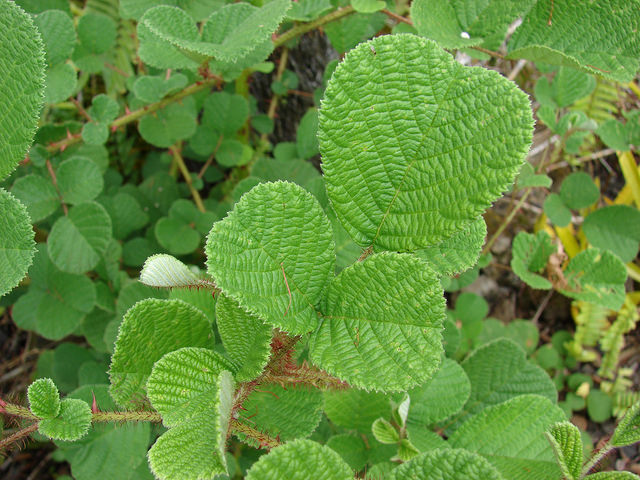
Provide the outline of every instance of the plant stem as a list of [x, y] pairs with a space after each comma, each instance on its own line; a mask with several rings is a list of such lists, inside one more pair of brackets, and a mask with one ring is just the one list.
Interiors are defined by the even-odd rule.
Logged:
[[112, 412], [103, 412], [99, 411], [99, 412], [92, 413], [92, 423], [117, 422], [143, 422], [160, 423], [162, 422], [162, 418], [160, 414], [156, 412], [146, 411], [134, 411]]
[[38, 426], [38, 423], [34, 423], [5, 438], [0, 440], [0, 453], [14, 443], [26, 437], [37, 430]]
[[182, 143], [180, 140], [178, 143], [169, 149], [173, 156], [173, 158], [181, 173], [199, 211], [203, 213], [207, 211], [206, 210], [201, 197], [197, 189], [193, 185], [192, 177], [180, 153]]
[[49, 159], [46, 159], [46, 166], [52, 180], [53, 185], [57, 193], [62, 206], [64, 215], [68, 215], [68, 208], [64, 201], [57, 182], [57, 178], [51, 163]]
[[355, 12], [354, 8], [352, 6], [348, 6], [334, 11], [311, 22], [298, 25], [279, 36], [274, 41], [274, 48], [284, 45], [287, 42], [293, 39], [330, 22], [336, 21]]
[[409, 19], [403, 16], [397, 14], [387, 9], [383, 9], [382, 12], [383, 13], [389, 17], [399, 22], [405, 23], [409, 25], [413, 26], [413, 22]]
[[496, 231], [492, 236], [483, 249], [482, 252], [483, 255], [490, 252], [490, 250], [497, 239], [502, 233], [505, 229], [510, 223], [521, 208], [530, 194], [532, 190], [529, 186], [507, 217]]
[[505, 57], [503, 54], [477, 46], [472, 46], [468, 48], [470, 48], [489, 55], [493, 57], [498, 57], [496, 58], [504, 59]]
[[232, 418], [230, 422], [230, 433], [240, 433], [257, 441], [260, 446], [269, 450], [278, 446], [282, 445], [282, 443], [279, 439], [271, 437], [267, 434], [256, 429], [237, 420]]
[[583, 467], [580, 478], [584, 478], [595, 465], [601, 461], [613, 448], [608, 442], [597, 452], [597, 454], [593, 456], [589, 462]]
[[[121, 127], [137, 120], [147, 115], [155, 112], [172, 103], [179, 101], [184, 98], [206, 89], [222, 81], [221, 77], [210, 74], [208, 78], [197, 82], [172, 95], [168, 96], [157, 102], [152, 103], [132, 112], [129, 112], [113, 121], [110, 125], [111, 130]], [[50, 144], [47, 148], [48, 152], [52, 153], [59, 150], [63, 150], [67, 147], [80, 142], [82, 138], [80, 134], [77, 134], [69, 136], [61, 141]]]

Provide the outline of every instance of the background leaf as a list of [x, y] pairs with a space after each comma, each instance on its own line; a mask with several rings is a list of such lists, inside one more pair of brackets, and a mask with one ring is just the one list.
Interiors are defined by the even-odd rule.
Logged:
[[389, 480], [398, 480], [410, 478], [418, 478], [426, 480], [499, 480], [503, 478], [493, 466], [482, 457], [466, 450], [458, 449], [437, 449], [416, 457], [393, 470]]

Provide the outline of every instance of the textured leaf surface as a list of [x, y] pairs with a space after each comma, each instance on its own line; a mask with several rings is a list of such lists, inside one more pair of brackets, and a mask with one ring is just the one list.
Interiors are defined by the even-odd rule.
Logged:
[[233, 401], [234, 385], [230, 372], [224, 370], [225, 365], [220, 356], [211, 350], [199, 348], [185, 348], [166, 354], [154, 367], [148, 382], [149, 396], [153, 406], [161, 413], [165, 425], [172, 427], [158, 439], [149, 451], [149, 463], [156, 476], [162, 480], [189, 480], [212, 479], [217, 475], [226, 473], [225, 444]]
[[35, 17], [35, 22], [45, 47], [46, 57], [47, 64], [51, 67], [56, 65], [71, 57], [76, 43], [76, 37], [73, 22], [70, 16], [61, 10], [48, 10], [41, 13]]
[[549, 257], [556, 249], [547, 233], [543, 231], [539, 231], [535, 235], [524, 232], [519, 232], [513, 240], [511, 267], [514, 273], [530, 286], [539, 289], [551, 289], [552, 283], [540, 274], [545, 268]]
[[600, 195], [599, 189], [594, 182], [590, 175], [584, 172], [574, 172], [563, 180], [560, 191], [560, 195], [565, 205], [572, 209], [576, 210], [588, 207], [597, 201]]
[[50, 104], [57, 103], [66, 100], [72, 94], [76, 87], [77, 79], [77, 75], [72, 65], [68, 63], [61, 63], [46, 71], [46, 87], [44, 93], [44, 102]]
[[477, 261], [484, 243], [487, 232], [486, 225], [482, 217], [472, 222], [464, 229], [457, 232], [447, 239], [426, 249], [417, 251], [416, 255], [428, 262], [438, 273], [444, 276], [449, 276], [461, 273], [472, 267]]
[[270, 345], [272, 334], [272, 327], [263, 323], [260, 319], [246, 312], [233, 300], [222, 294], [218, 297], [216, 304], [216, 325], [223, 344], [230, 358], [241, 366], [235, 375], [235, 379], [240, 382], [253, 380], [262, 372], [268, 360], [271, 350]]
[[213, 347], [212, 331], [209, 322], [203, 313], [194, 307], [179, 300], [165, 300], [147, 299], [137, 303], [127, 312], [120, 327], [110, 368], [111, 388], [111, 395], [117, 403], [123, 406], [135, 407], [143, 400], [147, 379], [155, 362], [168, 353], [182, 347]]
[[387, 444], [395, 444], [400, 440], [398, 432], [390, 422], [382, 418], [378, 418], [372, 425], [372, 432], [376, 440], [382, 443]]
[[611, 439], [610, 443], [614, 446], [623, 446], [630, 445], [636, 442], [640, 441], [640, 402], [637, 402], [628, 410], [624, 417], [619, 423]]
[[569, 297], [597, 304], [616, 311], [620, 309], [624, 302], [624, 283], [626, 279], [626, 269], [620, 258], [608, 251], [604, 251], [594, 248], [590, 248], [579, 253], [571, 260], [564, 273], [568, 285], [559, 291]]
[[404, 480], [411, 479], [434, 480], [502, 480], [503, 478], [493, 466], [484, 458], [471, 452], [460, 449], [437, 449], [425, 453], [401, 465], [392, 471], [389, 480]]
[[[532, 115], [527, 96], [495, 71], [463, 67], [434, 43], [409, 34], [380, 36], [350, 51], [334, 73], [326, 91], [319, 118], [319, 138], [328, 195], [339, 218], [356, 243], [381, 249], [409, 251], [427, 247], [446, 239], [475, 219], [512, 183], [529, 148], [532, 131]], [[344, 135], [344, 124], [350, 124], [350, 135]]]
[[296, 480], [352, 480], [353, 472], [337, 453], [328, 447], [308, 440], [295, 440], [274, 449], [268, 454], [261, 457], [251, 468], [247, 473], [246, 480], [279, 480], [283, 479]]
[[[252, 392], [243, 405], [244, 410], [240, 412], [240, 420], [247, 418], [244, 422], [261, 431], [268, 432], [271, 437], [279, 437], [283, 442], [295, 439], [308, 437], [315, 430], [319, 423], [322, 415], [323, 397], [322, 392], [316, 389], [309, 389], [304, 386], [293, 387], [289, 385], [286, 389], [281, 386], [272, 384], [262, 384], [257, 391]], [[243, 439], [244, 441], [257, 448], [259, 444], [249, 439]]]
[[456, 49], [474, 45], [489, 44], [488, 48], [497, 48], [506, 34], [508, 26], [531, 6], [533, 0], [519, 1], [515, 2], [508, 0], [492, 0], [488, 1], [474, 0], [459, 1], [453, 0], [416, 0], [411, 7], [411, 16], [419, 34], [436, 41], [444, 48]]
[[15, 305], [12, 312], [15, 323], [22, 328], [33, 330], [48, 339], [58, 340], [74, 331], [93, 308], [96, 301], [96, 290], [90, 279], [86, 276], [66, 273], [59, 270], [49, 259], [45, 244], [40, 244], [34, 259], [34, 263], [29, 272], [31, 283], [28, 293], [22, 296]]
[[54, 418], [46, 418], [40, 421], [38, 428], [39, 433], [54, 439], [70, 441], [77, 440], [86, 435], [91, 424], [91, 410], [89, 406], [85, 401], [76, 399], [66, 398], [60, 402], [60, 410], [58, 416]]
[[163, 254], [157, 254], [150, 257], [146, 260], [140, 273], [140, 282], [151, 287], [161, 287], [170, 288], [196, 286], [204, 283], [201, 279], [196, 276], [186, 265], [171, 255]]
[[9, 292], [25, 275], [32, 261], [34, 253], [34, 231], [26, 208], [10, 193], [0, 187], [0, 220], [3, 226], [0, 238], [0, 272], [0, 296]]
[[640, 3], [636, 0], [607, 0], [585, 3], [566, 0], [539, 0], [525, 17], [523, 23], [515, 32], [508, 45], [509, 58], [519, 58], [582, 69], [621, 82], [631, 81], [640, 65]]
[[55, 418], [60, 412], [60, 398], [58, 390], [53, 381], [49, 378], [40, 378], [33, 382], [28, 389], [28, 398], [31, 412], [37, 416], [43, 418]]
[[228, 136], [232, 135], [244, 125], [249, 115], [249, 107], [247, 101], [243, 96], [236, 94], [230, 94], [226, 92], [215, 92], [205, 99], [203, 107], [202, 124], [206, 127]]
[[328, 391], [324, 393], [325, 402], [324, 407], [325, 413], [332, 422], [341, 427], [351, 430], [358, 430], [359, 432], [366, 433], [370, 432], [372, 424], [378, 418], [389, 418], [391, 413], [390, 400], [386, 395], [376, 392], [368, 392], [353, 388], [345, 391]]
[[595, 480], [638, 480], [638, 476], [630, 472], [599, 472], [588, 476], [584, 479]]
[[632, 261], [637, 255], [640, 242], [640, 212], [635, 208], [625, 205], [611, 205], [599, 209], [586, 216], [583, 226], [584, 232], [590, 244], [597, 248], [610, 251], [615, 254], [625, 263]]
[[185, 105], [173, 103], [155, 113], [155, 115], [146, 115], [140, 121], [138, 126], [139, 132], [144, 140], [157, 147], [168, 148], [179, 140], [185, 139], [190, 137], [195, 133], [196, 127], [196, 123], [195, 114]]
[[583, 448], [581, 435], [579, 429], [574, 425], [566, 421], [553, 425], [547, 434], [547, 437], [551, 444], [564, 476], [570, 480], [576, 480], [580, 478], [583, 461]]
[[96, 202], [88, 202], [77, 205], [70, 209], [68, 215], [60, 217], [54, 224], [49, 235], [47, 245], [50, 258], [57, 267], [66, 272], [81, 274], [96, 267], [104, 254], [111, 239], [112, 226], [110, 217], [104, 208]]
[[489, 407], [469, 419], [449, 437], [449, 443], [455, 448], [462, 448], [482, 455], [506, 478], [514, 480], [525, 480], [559, 478], [560, 474], [550, 446], [543, 434], [552, 424], [565, 420], [564, 412], [547, 399], [536, 395], [522, 395], [500, 404]]
[[389, 391], [405, 390], [429, 379], [437, 370], [443, 348], [441, 334], [445, 306], [438, 277], [424, 262], [408, 254], [381, 253], [346, 268], [331, 282], [325, 302], [323, 318], [320, 327], [310, 336], [310, 357], [315, 364], [353, 385], [362, 388]]
[[30, 16], [14, 3], [6, 0], [1, 0], [0, 5], [0, 55], [0, 71], [3, 72], [0, 84], [0, 110], [3, 116], [0, 128], [0, 181], [12, 172], [19, 161], [23, 159], [32, 141], [37, 124], [43, 99], [45, 61], [42, 41]]
[[550, 401], [555, 402], [557, 398], [557, 394], [554, 384], [545, 371], [528, 361], [524, 352], [520, 347], [510, 340], [504, 339], [498, 339], [477, 349], [461, 364], [468, 376], [471, 384], [471, 393], [464, 411], [471, 413], [477, 413], [486, 407], [498, 404], [517, 396], [527, 394], [535, 394], [543, 396]]
[[408, 422], [429, 425], [443, 420], [460, 411], [469, 398], [471, 387], [469, 379], [461, 366], [451, 359], [445, 358], [442, 363], [440, 368], [433, 378], [424, 384], [409, 391], [411, 402], [409, 411]]
[[259, 184], [242, 197], [233, 210], [225, 219], [213, 225], [208, 237], [206, 247], [208, 271], [222, 291], [235, 300], [244, 308], [270, 323], [292, 333], [305, 333], [317, 327], [319, 321], [317, 308], [325, 292], [334, 268], [335, 256], [332, 232], [328, 219], [313, 196], [297, 185], [284, 182]]

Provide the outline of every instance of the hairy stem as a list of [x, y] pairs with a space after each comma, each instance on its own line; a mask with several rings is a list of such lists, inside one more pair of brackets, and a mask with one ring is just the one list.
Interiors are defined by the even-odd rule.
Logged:
[[293, 39], [330, 22], [336, 21], [355, 12], [354, 8], [351, 5], [332, 12], [311, 22], [298, 25], [279, 36], [274, 41], [274, 49]]
[[258, 430], [235, 419], [231, 419], [229, 432], [234, 433], [240, 433], [257, 441], [262, 448], [270, 449], [282, 445], [282, 442], [278, 439], [272, 437], [265, 433]]
[[38, 423], [34, 423], [3, 439], [0, 439], [0, 452], [1, 452], [13, 444], [17, 442], [26, 437], [37, 430], [38, 426]]
[[613, 448], [608, 442], [591, 458], [591, 460], [586, 464], [585, 464], [582, 470], [580, 478], [584, 478], [606, 455], [610, 453]]
[[146, 411], [133, 411], [111, 412], [104, 412], [100, 411], [92, 413], [92, 423], [119, 422], [141, 422], [160, 423], [162, 422], [162, 418], [160, 414], [156, 412]]
[[340, 390], [350, 388], [347, 383], [333, 376], [322, 370], [312, 367], [305, 363], [300, 366], [281, 373], [269, 373], [265, 375], [264, 381], [267, 383], [276, 383], [283, 386], [290, 385], [308, 385], [323, 390]]

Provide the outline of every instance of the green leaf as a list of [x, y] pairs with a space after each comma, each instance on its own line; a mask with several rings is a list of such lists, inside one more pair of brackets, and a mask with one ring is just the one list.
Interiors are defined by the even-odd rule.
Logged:
[[611, 417], [613, 404], [612, 400], [610, 395], [598, 389], [591, 389], [587, 398], [587, 411], [591, 420], [595, 422], [600, 423], [607, 421]]
[[64, 202], [74, 205], [81, 203], [88, 202], [94, 199], [99, 195], [103, 188], [103, 177], [98, 165], [86, 157], [75, 156], [65, 160], [58, 166], [56, 174], [58, 186]]
[[594, 248], [590, 248], [579, 253], [572, 259], [564, 272], [566, 287], [559, 289], [562, 294], [575, 299], [590, 302], [616, 311], [620, 309], [624, 302], [625, 294], [624, 284], [627, 277], [626, 269], [624, 263], [614, 254]]
[[113, 48], [117, 37], [117, 28], [115, 22], [108, 16], [91, 12], [89, 12], [79, 17], [77, 28], [79, 41], [85, 50], [89, 53], [98, 55], [107, 52]]
[[103, 196], [99, 199], [100, 203], [104, 206], [113, 222], [113, 237], [120, 240], [127, 238], [131, 233], [144, 227], [149, 221], [149, 215], [144, 211], [139, 202], [134, 196], [128, 193], [118, 192], [113, 196], [107, 197]]
[[413, 424], [409, 423], [406, 427], [407, 431], [407, 435], [412, 445], [414, 445], [419, 452], [425, 452], [437, 449], [444, 449], [451, 448], [449, 444], [439, 435], [424, 425], [420, 424]]
[[372, 425], [372, 432], [374, 436], [380, 443], [387, 444], [394, 444], [399, 442], [400, 438], [397, 430], [393, 426], [390, 422], [382, 418], [378, 418]]
[[426, 261], [440, 274], [444, 276], [456, 275], [465, 271], [472, 267], [477, 262], [483, 245], [485, 240], [487, 231], [485, 221], [481, 217], [469, 223], [464, 229], [457, 232], [453, 235], [437, 244], [422, 250], [417, 250], [416, 255]]
[[60, 203], [58, 194], [55, 188], [50, 181], [39, 175], [32, 174], [28, 174], [16, 180], [11, 189], [12, 194], [25, 205], [32, 222], [36, 223], [46, 218], [58, 209]]
[[551, 91], [556, 105], [560, 108], [570, 106], [578, 100], [590, 94], [594, 89], [596, 85], [595, 79], [592, 75], [570, 68], [560, 67], [553, 80]]
[[[449, 237], [475, 219], [511, 184], [521, 165], [531, 143], [532, 115], [527, 96], [512, 83], [493, 71], [463, 67], [434, 43], [409, 34], [378, 37], [350, 51], [334, 73], [326, 91], [319, 118], [319, 138], [328, 195], [339, 218], [356, 243], [380, 249], [409, 251], [427, 247]], [[349, 136], [343, 134], [346, 123], [352, 125]]]
[[60, 402], [60, 410], [58, 415], [54, 418], [46, 418], [41, 420], [38, 425], [38, 432], [53, 439], [70, 441], [77, 440], [86, 435], [91, 424], [91, 420], [92, 416], [90, 407], [85, 401], [76, 399], [66, 398]]
[[[18, 162], [24, 158], [33, 139], [40, 113], [43, 97], [45, 60], [42, 41], [30, 16], [13, 2], [3, 0], [0, 4], [0, 68], [3, 77], [2, 84], [3, 95], [0, 101], [0, 108], [6, 115], [0, 127], [0, 181], [8, 176], [14, 169]], [[5, 289], [0, 288], [0, 294]]]
[[185, 139], [190, 137], [196, 132], [196, 121], [194, 113], [187, 105], [173, 103], [154, 113], [154, 115], [147, 115], [142, 118], [138, 125], [138, 130], [143, 139], [156, 147], [167, 148], [171, 146], [179, 140]]
[[249, 107], [246, 99], [241, 95], [224, 92], [214, 92], [206, 98], [203, 106], [202, 125], [214, 130], [226, 136], [231, 136], [243, 127], [249, 116]]
[[28, 389], [28, 397], [31, 412], [35, 415], [42, 418], [56, 418], [60, 412], [60, 398], [58, 390], [53, 381], [49, 378], [40, 378], [33, 382]]
[[216, 154], [216, 160], [218, 164], [228, 168], [232, 167], [245, 165], [250, 162], [254, 151], [247, 145], [239, 141], [231, 139], [227, 139], [222, 141]]
[[190, 225], [176, 218], [166, 217], [162, 217], [156, 224], [154, 230], [155, 236], [159, 244], [170, 252], [176, 255], [184, 255], [194, 252], [200, 244], [201, 237], [199, 233], [193, 229]]
[[96, 291], [90, 279], [86, 276], [66, 273], [59, 270], [49, 259], [45, 244], [40, 244], [35, 256], [33, 265], [30, 269], [31, 286], [27, 294], [20, 297], [14, 306], [12, 314], [14, 322], [22, 328], [32, 330], [49, 339], [58, 340], [75, 331], [85, 317], [93, 308], [96, 301]]
[[409, 411], [408, 422], [423, 425], [428, 425], [442, 421], [460, 411], [469, 398], [471, 387], [469, 379], [461, 366], [451, 359], [445, 358], [442, 363], [440, 368], [431, 380], [420, 386], [409, 391], [411, 402]]
[[544, 212], [549, 218], [552, 223], [560, 227], [566, 227], [572, 220], [571, 212], [564, 203], [559, 195], [555, 193], [551, 193], [546, 198], [543, 204], [543, 208]]
[[137, 98], [147, 103], [151, 103], [159, 101], [165, 96], [180, 90], [187, 86], [188, 80], [185, 75], [178, 73], [174, 73], [168, 79], [164, 76], [148, 76], [146, 75], [138, 77], [133, 85], [133, 91]]
[[539, 231], [535, 235], [524, 232], [519, 232], [513, 240], [511, 267], [514, 273], [520, 277], [523, 281], [533, 288], [549, 290], [552, 286], [550, 281], [539, 274], [545, 270], [549, 256], [557, 250], [548, 234], [543, 231]]
[[[640, 35], [637, 30], [640, 25], [640, 5], [637, 1], [617, 0], [606, 0], [585, 4], [580, 2], [540, 0], [529, 12], [508, 43], [508, 58], [521, 58], [554, 65], [561, 65], [579, 69], [621, 82], [628, 82], [632, 80], [640, 64]], [[580, 41], [575, 41], [575, 31], [580, 31]], [[612, 35], [603, 35], [602, 32], [618, 32]]]
[[492, 0], [488, 1], [468, 0], [461, 2], [453, 0], [439, 0], [435, 1], [417, 0], [411, 5], [411, 16], [419, 34], [436, 41], [444, 48], [455, 49], [487, 43], [489, 48], [497, 48], [502, 42], [510, 24], [529, 9], [533, 1], [529, 0], [514, 2], [507, 0]]
[[436, 480], [503, 480], [503, 478], [493, 466], [482, 457], [466, 450], [458, 449], [438, 449], [424, 453], [416, 457], [394, 469], [391, 473], [389, 480], [402, 480], [409, 479]]
[[592, 480], [638, 480], [640, 477], [630, 472], [612, 472], [600, 472], [586, 476], [585, 479]]
[[337, 21], [328, 23], [323, 27], [333, 47], [339, 54], [343, 54], [355, 47], [361, 42], [370, 38], [383, 28], [386, 22], [386, 16], [380, 12], [369, 14], [350, 15]]
[[109, 130], [107, 126], [103, 124], [90, 122], [83, 125], [82, 132], [82, 138], [85, 143], [89, 145], [103, 145], [107, 142], [109, 135]]
[[162, 254], [157, 254], [150, 257], [146, 260], [140, 273], [140, 282], [151, 287], [169, 288], [199, 286], [208, 284], [196, 276], [186, 265], [170, 255]]
[[268, 454], [261, 457], [249, 470], [246, 477], [247, 480], [279, 480], [283, 479], [294, 480], [353, 480], [353, 473], [350, 468], [335, 451], [330, 448], [308, 440], [295, 440], [275, 448]]
[[149, 463], [154, 474], [161, 480], [194, 480], [213, 477], [218, 474], [227, 474], [225, 451], [226, 438], [233, 404], [234, 384], [231, 374], [225, 370], [227, 366], [221, 356], [210, 350], [201, 348], [183, 348], [167, 354], [154, 365], [147, 386], [152, 405], [162, 415], [165, 426], [172, 427], [158, 439], [149, 451]]
[[584, 232], [590, 244], [597, 248], [610, 251], [615, 254], [625, 263], [632, 261], [637, 255], [640, 242], [640, 212], [635, 208], [625, 205], [611, 205], [599, 209], [589, 214], [585, 219], [583, 226]]
[[[88, 111], [88, 113], [92, 119], [96, 122], [107, 124], [115, 120], [119, 112], [120, 108], [117, 102], [105, 94], [100, 94], [92, 98], [92, 104]], [[85, 18], [88, 16], [84, 16], [81, 18]]]
[[59, 64], [70, 58], [75, 47], [76, 41], [76, 37], [73, 23], [69, 15], [60, 10], [47, 10], [36, 16], [34, 20], [44, 44], [47, 64], [50, 68]]
[[560, 191], [560, 196], [565, 205], [570, 208], [576, 210], [588, 207], [597, 201], [600, 195], [599, 189], [593, 181], [590, 175], [584, 172], [574, 172], [563, 180]]
[[519, 189], [523, 188], [532, 187], [540, 187], [549, 188], [552, 184], [551, 178], [546, 175], [542, 174], [535, 174], [533, 166], [529, 162], [525, 162], [522, 167], [519, 174], [517, 181], [517, 185]]
[[210, 323], [202, 312], [194, 307], [180, 300], [166, 300], [146, 299], [135, 304], [125, 315], [119, 331], [109, 373], [111, 381], [111, 395], [118, 404], [134, 408], [141, 403], [145, 394], [145, 385], [154, 363], [168, 353], [183, 347], [212, 347], [214, 342]]
[[61, 63], [46, 71], [46, 87], [44, 93], [44, 99], [45, 103], [50, 104], [61, 102], [65, 100], [72, 95], [76, 87], [77, 79], [77, 75], [72, 65], [68, 63]]
[[318, 17], [332, 8], [332, 6], [329, 0], [301, 0], [298, 2], [294, 2], [287, 13], [287, 17], [289, 20], [302, 21], [308, 22]]
[[368, 449], [364, 442], [362, 437], [358, 435], [349, 433], [332, 435], [326, 443], [326, 445], [338, 453], [349, 465], [353, 470], [358, 471], [364, 469], [367, 463], [368, 457]]
[[0, 220], [3, 226], [3, 233], [0, 237], [0, 274], [0, 297], [12, 290], [23, 278], [32, 262], [35, 250], [34, 233], [27, 209], [11, 194], [0, 187]]
[[[308, 159], [319, 153], [317, 137], [318, 123], [318, 111], [315, 109], [309, 109], [304, 115], [300, 121], [296, 134], [296, 143], [298, 155], [304, 159]], [[371, 0], [375, 2], [380, 0]]]
[[528, 394], [536, 394], [544, 397], [551, 402], [557, 402], [557, 393], [554, 384], [545, 371], [528, 361], [524, 351], [512, 341], [507, 339], [497, 339], [477, 349], [460, 364], [467, 374], [471, 385], [471, 393], [464, 410], [469, 413], [476, 413], [488, 407], [502, 403], [516, 397]]
[[391, 413], [390, 401], [386, 395], [376, 392], [368, 392], [354, 388], [344, 391], [328, 391], [324, 393], [325, 402], [324, 407], [325, 412], [329, 419], [335, 424], [341, 427], [352, 430], [357, 430], [362, 433], [367, 433], [371, 431], [371, 427], [373, 422], [380, 417], [385, 418], [389, 418]]
[[381, 253], [344, 269], [331, 283], [324, 303], [322, 323], [310, 336], [310, 357], [319, 367], [357, 387], [390, 391], [406, 390], [431, 378], [438, 368], [443, 349], [441, 334], [445, 306], [438, 277], [424, 262], [409, 254]]
[[582, 469], [583, 459], [583, 448], [580, 430], [574, 425], [566, 421], [553, 425], [545, 435], [551, 444], [563, 474], [569, 480], [578, 480]]
[[240, 304], [245, 310], [256, 315], [269, 323], [293, 334], [304, 333], [316, 328], [319, 322], [317, 308], [325, 293], [334, 268], [334, 246], [330, 224], [315, 198], [299, 186], [284, 182], [259, 184], [244, 195], [225, 219], [214, 224], [208, 236], [206, 247], [208, 271], [222, 291]]
[[244, 311], [236, 302], [221, 293], [216, 302], [216, 325], [223, 344], [230, 358], [241, 366], [234, 377], [239, 382], [251, 381], [261, 373], [267, 362], [271, 351], [270, 344], [272, 336], [272, 326], [263, 324], [261, 320]]
[[[286, 389], [280, 385], [272, 384], [263, 384], [259, 389], [251, 393], [243, 405], [246, 410], [241, 410], [239, 420], [269, 434], [273, 438], [277, 437], [284, 441], [308, 437], [317, 427], [322, 417], [323, 395], [318, 389], [310, 389], [305, 386], [294, 386], [288, 385]], [[255, 440], [243, 438], [245, 442], [257, 448], [258, 444]]]
[[57, 219], [52, 228], [47, 241], [49, 255], [54, 264], [63, 271], [76, 274], [84, 273], [95, 268], [105, 253], [111, 237], [111, 220], [104, 207], [95, 202], [88, 202], [79, 204], [71, 208], [67, 216], [63, 216]]
[[619, 423], [611, 438], [610, 443], [613, 446], [619, 447], [633, 444], [640, 441], [640, 402], [636, 402], [626, 413], [622, 420]]
[[560, 474], [551, 449], [543, 433], [553, 424], [564, 420], [565, 416], [561, 409], [545, 398], [535, 395], [521, 395], [494, 406], [488, 407], [468, 420], [449, 437], [449, 443], [455, 448], [462, 448], [482, 455], [506, 478], [513, 480], [546, 480], [550, 478], [558, 478]]
[[386, 8], [386, 2], [379, 0], [352, 0], [351, 3], [356, 12], [365, 13], [372, 13]]

